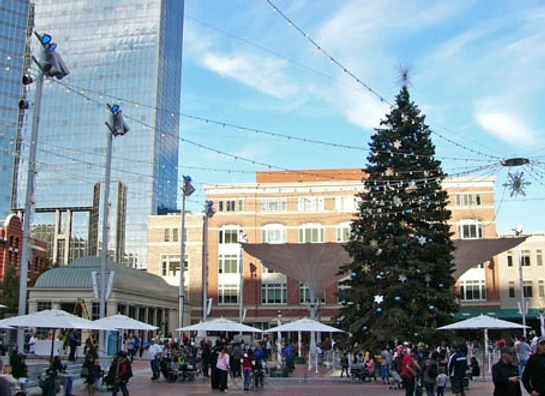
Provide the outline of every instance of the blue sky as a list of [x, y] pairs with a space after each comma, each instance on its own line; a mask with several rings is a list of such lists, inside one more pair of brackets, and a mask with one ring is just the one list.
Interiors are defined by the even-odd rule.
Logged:
[[[539, 1], [369, 1], [275, 0], [274, 4], [347, 69], [392, 103], [399, 89], [398, 66], [411, 64], [411, 96], [424, 113], [432, 130], [458, 144], [433, 136], [439, 158], [448, 174], [457, 174], [471, 168], [497, 165], [499, 158], [530, 157], [531, 167], [518, 168], [532, 184], [527, 187], [525, 197], [510, 197], [502, 185], [508, 180], [508, 168], [486, 168], [483, 173], [496, 175], [497, 229], [505, 233], [518, 224], [524, 224], [526, 231], [544, 231], [545, 168], [539, 161], [545, 159], [543, 101], [545, 90], [545, 4]], [[280, 134], [365, 148], [384, 114], [389, 112], [389, 106], [370, 94], [314, 47], [263, 0], [186, 0], [182, 104], [182, 113]], [[290, 169], [365, 167], [367, 153], [362, 150], [299, 142], [189, 119], [182, 118], [181, 136], [240, 159], [183, 143], [180, 150], [181, 173], [191, 175], [197, 184], [254, 182], [256, 170], [266, 170], [268, 165]], [[198, 190], [189, 203], [189, 209], [199, 210], [205, 192]], [[254, 165], [239, 158], [258, 161], [267, 165]], [[194, 167], [214, 168], [222, 171], [199, 170]]]

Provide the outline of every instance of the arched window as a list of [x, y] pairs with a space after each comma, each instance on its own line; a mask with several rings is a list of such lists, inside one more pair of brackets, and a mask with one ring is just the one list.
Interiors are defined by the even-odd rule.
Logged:
[[324, 241], [324, 228], [321, 224], [313, 223], [307, 223], [300, 226], [299, 231], [299, 243], [320, 243]]
[[279, 224], [267, 224], [262, 229], [262, 243], [286, 243], [287, 239], [287, 230], [285, 225]]

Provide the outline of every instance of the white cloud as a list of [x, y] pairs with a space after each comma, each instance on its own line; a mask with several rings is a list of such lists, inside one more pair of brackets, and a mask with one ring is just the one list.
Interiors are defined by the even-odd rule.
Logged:
[[524, 123], [516, 114], [504, 111], [492, 110], [481, 110], [476, 112], [475, 117], [479, 125], [488, 133], [493, 136], [495, 136], [508, 143], [517, 146], [527, 147], [537, 143], [537, 136]]
[[227, 56], [216, 55], [212, 53], [208, 53], [204, 55], [203, 62], [206, 67], [222, 76], [232, 78], [263, 93], [282, 99], [297, 93], [298, 89], [293, 83], [288, 81], [284, 72], [286, 65], [285, 61], [270, 57], [261, 57], [256, 55], [242, 54], [235, 54]]
[[348, 92], [347, 90], [345, 98], [345, 112], [348, 119], [355, 124], [367, 129], [378, 128], [381, 119], [385, 114], [389, 112], [388, 106], [385, 104], [368, 95], [364, 95], [354, 92]]

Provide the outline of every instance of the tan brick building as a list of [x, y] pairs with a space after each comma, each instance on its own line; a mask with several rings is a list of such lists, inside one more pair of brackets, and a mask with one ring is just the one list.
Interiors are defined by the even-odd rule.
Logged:
[[[331, 169], [284, 172], [256, 172], [256, 183], [205, 185], [207, 199], [213, 201], [216, 214], [209, 220], [209, 283], [208, 296], [214, 299], [210, 316], [223, 316], [238, 320], [241, 287], [239, 265], [241, 251], [237, 239], [242, 230], [250, 243], [265, 243], [343, 242], [348, 239], [350, 222], [358, 208], [355, 194], [363, 190], [362, 177], [366, 176], [361, 169]], [[293, 279], [269, 270], [253, 257], [243, 253], [243, 305], [246, 311], [246, 323], [265, 328], [274, 324], [279, 313], [285, 318], [308, 316], [308, 290]], [[455, 238], [496, 238], [493, 177], [448, 178], [443, 184], [450, 196], [450, 206], [453, 216], [451, 223]], [[498, 273], [492, 262], [464, 273], [459, 282], [462, 305], [472, 307], [499, 307]], [[189, 260], [189, 284], [192, 307], [192, 321], [198, 321], [202, 316], [202, 214], [186, 216], [188, 231], [186, 252]], [[180, 215], [150, 217], [148, 271], [161, 275], [164, 273], [161, 256], [171, 254], [179, 258], [179, 242], [164, 241], [168, 232], [180, 227]], [[322, 296], [321, 317], [326, 320], [335, 315], [340, 306], [336, 298], [337, 284], [335, 280]], [[177, 285], [179, 281], [172, 279], [172, 284]]]

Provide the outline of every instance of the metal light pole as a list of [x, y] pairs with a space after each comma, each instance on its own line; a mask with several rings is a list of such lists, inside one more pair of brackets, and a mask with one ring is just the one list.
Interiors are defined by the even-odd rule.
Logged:
[[181, 220], [181, 230], [180, 253], [180, 274], [178, 300], [179, 305], [178, 308], [179, 310], [178, 327], [182, 329], [183, 325], [185, 291], [185, 241], [186, 237], [185, 222], [185, 206], [186, 198], [193, 194], [195, 190], [191, 183], [192, 180], [190, 176], [183, 176], [182, 197]]
[[204, 207], [204, 212], [203, 247], [203, 308], [202, 321], [206, 322], [208, 314], [207, 312], [208, 298], [208, 220], [215, 214], [215, 210], [213, 208], [213, 201], [206, 201]]
[[[39, 34], [35, 32], [35, 34], [43, 48], [44, 58], [40, 63], [34, 56], [31, 57], [41, 71], [37, 73], [36, 80], [36, 85], [29, 151], [26, 191], [23, 227], [23, 235], [21, 251], [20, 277], [18, 303], [18, 315], [26, 315], [28, 271], [28, 263], [32, 260], [31, 243], [31, 223], [33, 210], [36, 167], [35, 169], [38, 143], [38, 136], [42, 96], [44, 76], [60, 80], [68, 75], [70, 72], [62, 60], [59, 54], [55, 52], [57, 45], [52, 42], [52, 37], [47, 34]], [[24, 329], [19, 328], [17, 332], [17, 346], [19, 351], [23, 354], [25, 345]], [[24, 75], [22, 83], [31, 82], [31, 80], [26, 80]]]
[[241, 229], [238, 234], [239, 252], [239, 269], [240, 279], [239, 294], [240, 298], [239, 305], [239, 322], [241, 323], [243, 322], [244, 308], [243, 295], [244, 297], [243, 289], [244, 291], [244, 276], [243, 255], [244, 251], [242, 246], [242, 244], [248, 242], [246, 234]]
[[[106, 315], [106, 266], [108, 251], [109, 228], [108, 224], [109, 220], [109, 210], [112, 152], [112, 147], [113, 137], [125, 135], [130, 129], [123, 120], [122, 111], [118, 105], [108, 105], [110, 112], [111, 124], [105, 123], [109, 131], [107, 138], [107, 151], [104, 188], [102, 228], [102, 243], [100, 255], [101, 259], [99, 300], [99, 315], [102, 320]], [[99, 338], [99, 352], [106, 353], [106, 331], [101, 331]]]
[[[522, 250], [522, 244], [519, 244], [518, 248], [519, 264], [520, 293], [521, 294], [520, 301], [520, 310], [522, 318], [523, 332], [525, 339], [527, 335], [526, 326], [526, 307], [524, 285], [523, 271]], [[518, 225], [515, 229], [515, 234], [518, 238], [523, 231], [523, 225]]]
[[[282, 350], [281, 333], [279, 330], [277, 333], [277, 366], [279, 369], [282, 368]], [[280, 326], [282, 325], [282, 311], [278, 309], [277, 314], [277, 325]]]

